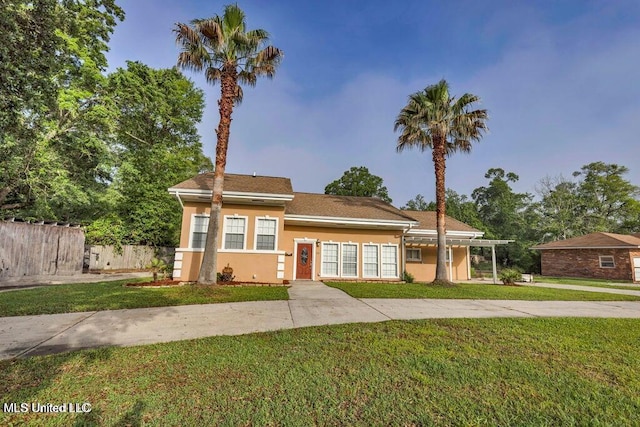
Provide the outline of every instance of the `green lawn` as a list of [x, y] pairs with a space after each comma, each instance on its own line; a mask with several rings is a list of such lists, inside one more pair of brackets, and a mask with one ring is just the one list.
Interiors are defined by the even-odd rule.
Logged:
[[534, 276], [535, 282], [546, 283], [575, 285], [599, 287], [605, 287], [628, 290], [640, 290], [640, 284], [636, 284], [635, 286], [629, 286], [620, 285], [620, 283], [626, 283], [630, 285], [634, 284], [629, 281], [603, 280], [595, 279], [573, 278], [565, 278], [541, 276]]
[[0, 316], [14, 316], [104, 310], [127, 309], [135, 308], [248, 301], [271, 300], [287, 300], [289, 295], [285, 286], [271, 287], [231, 287], [186, 285], [181, 287], [172, 287], [151, 289], [147, 288], [126, 287], [122, 285], [133, 280], [80, 284], [54, 285], [31, 289], [0, 292]]
[[489, 284], [459, 283], [451, 287], [447, 287], [427, 284], [364, 283], [352, 282], [345, 282], [339, 283], [331, 282], [326, 284], [344, 291], [355, 298], [424, 298], [447, 299], [493, 299], [516, 300], [545, 300], [568, 301], [606, 301], [625, 300], [629, 301], [640, 300], [640, 297], [593, 292], [521, 286], [509, 286]]
[[111, 348], [40, 357], [0, 363], [0, 393], [3, 402], [38, 402], [42, 403], [89, 402], [94, 410], [88, 414], [0, 414], [0, 425], [424, 425], [533, 425], [540, 426], [579, 425], [640, 425], [640, 319], [456, 319], [315, 327], [234, 337], [220, 337], [128, 348]]

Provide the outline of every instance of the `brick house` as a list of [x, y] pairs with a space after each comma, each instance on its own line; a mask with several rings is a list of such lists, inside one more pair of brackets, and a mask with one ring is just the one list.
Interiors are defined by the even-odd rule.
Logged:
[[625, 280], [640, 282], [640, 233], [625, 235], [610, 233], [598, 232], [574, 238], [542, 244], [532, 248], [541, 252], [541, 260], [542, 274], [548, 276], [573, 277], [619, 280]]

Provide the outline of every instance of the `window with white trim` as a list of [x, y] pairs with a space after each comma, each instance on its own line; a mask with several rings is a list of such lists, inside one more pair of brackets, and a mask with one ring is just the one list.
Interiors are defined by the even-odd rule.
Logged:
[[338, 277], [338, 261], [339, 243], [322, 243], [322, 276], [329, 277]]
[[615, 264], [614, 257], [612, 256], [599, 256], [599, 261], [601, 269], [602, 268], [615, 268]]
[[394, 245], [381, 245], [382, 273], [382, 277], [398, 277], [398, 262], [397, 264], [398, 257], [397, 255], [398, 247]]
[[242, 217], [225, 217], [225, 226], [224, 249], [245, 249], [246, 222], [246, 218]]
[[378, 245], [367, 244], [363, 244], [363, 277], [378, 277], [379, 275], [378, 270], [379, 264], [378, 249]]
[[342, 277], [357, 277], [357, 267], [358, 259], [357, 255], [358, 249], [358, 244], [342, 243]]
[[196, 249], [201, 249], [205, 247], [206, 236], [208, 228], [209, 220], [209, 216], [205, 215], [193, 215], [192, 220], [192, 232], [190, 242], [190, 247]]
[[421, 249], [417, 248], [407, 248], [406, 251], [406, 261], [411, 262], [419, 262], [422, 260], [421, 257]]
[[264, 218], [257, 218], [256, 229], [256, 235], [255, 250], [276, 250], [276, 237], [277, 223], [276, 219]]

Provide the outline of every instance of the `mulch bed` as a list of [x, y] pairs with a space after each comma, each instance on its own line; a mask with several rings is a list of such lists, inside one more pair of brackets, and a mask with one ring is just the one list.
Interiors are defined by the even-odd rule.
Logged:
[[[177, 281], [170, 279], [164, 279], [153, 282], [137, 282], [125, 284], [124, 286], [131, 287], [143, 287], [147, 288], [168, 287], [182, 286], [186, 284], [196, 284], [192, 282]], [[287, 286], [286, 284], [268, 283], [239, 282], [230, 281], [228, 282], [218, 282], [216, 285], [226, 287], [226, 286], [235, 287], [258, 286]]]
[[137, 282], [125, 284], [124, 286], [131, 287], [146, 287], [150, 288], [157, 287], [168, 287], [181, 286], [185, 283], [183, 282], [170, 279], [165, 279], [152, 282]]

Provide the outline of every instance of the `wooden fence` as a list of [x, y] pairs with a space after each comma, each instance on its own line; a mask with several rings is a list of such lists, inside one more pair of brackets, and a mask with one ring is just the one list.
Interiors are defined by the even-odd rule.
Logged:
[[83, 230], [78, 227], [72, 227], [65, 225], [39, 223], [9, 222], [0, 221], [0, 280], [17, 277], [47, 275], [70, 275], [82, 273], [84, 244], [85, 239]]
[[146, 269], [151, 262], [153, 258], [160, 258], [168, 264], [173, 264], [175, 248], [171, 248], [130, 245], [124, 245], [118, 249], [113, 246], [93, 245], [85, 245], [84, 266], [85, 270], [94, 271], [123, 270], [141, 270]]

